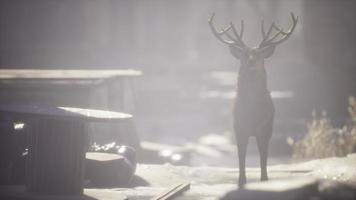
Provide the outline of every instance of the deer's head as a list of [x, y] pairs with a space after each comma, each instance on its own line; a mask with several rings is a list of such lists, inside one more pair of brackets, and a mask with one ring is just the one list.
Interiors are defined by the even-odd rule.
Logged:
[[[241, 67], [245, 67], [251, 69], [255, 69], [264, 66], [264, 59], [269, 58], [274, 52], [276, 46], [289, 38], [293, 32], [296, 26], [299, 17], [295, 17], [291, 12], [292, 24], [288, 31], [286, 32], [279, 28], [273, 22], [266, 33], [263, 20], [261, 24], [262, 42], [256, 47], [251, 48], [245, 45], [242, 39], [244, 31], [244, 21], [241, 21], [241, 28], [239, 34], [231, 21], [228, 27], [218, 32], [213, 25], [214, 13], [209, 20], [209, 24], [212, 31], [216, 38], [229, 46], [231, 54], [236, 58], [239, 59], [241, 63]], [[272, 31], [277, 31], [272, 35]]]

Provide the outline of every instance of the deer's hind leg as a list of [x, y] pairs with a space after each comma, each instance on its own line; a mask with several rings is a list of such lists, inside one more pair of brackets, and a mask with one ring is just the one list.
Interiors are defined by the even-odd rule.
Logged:
[[238, 184], [240, 187], [244, 185], [246, 182], [246, 172], [245, 168], [246, 152], [248, 140], [248, 137], [243, 136], [241, 137], [237, 137], [238, 152], [239, 162], [239, 180]]
[[260, 137], [256, 137], [256, 139], [260, 156], [260, 160], [261, 174], [261, 181], [265, 181], [268, 180], [267, 169], [267, 160], [268, 154], [269, 138], [265, 137], [258, 136]]

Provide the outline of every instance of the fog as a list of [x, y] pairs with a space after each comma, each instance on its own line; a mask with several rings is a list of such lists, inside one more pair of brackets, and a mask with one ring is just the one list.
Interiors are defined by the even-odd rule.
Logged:
[[245, 21], [245, 32], [244, 41], [250, 46], [257, 46], [261, 40], [260, 22], [264, 19], [266, 26], [273, 22], [285, 30], [291, 25], [290, 12], [294, 13], [299, 19], [296, 29], [289, 40], [278, 46], [273, 56], [265, 61], [268, 78], [268, 85], [273, 94], [276, 107], [276, 134], [285, 136], [302, 133], [301, 122], [311, 116], [313, 108], [318, 112], [326, 110], [336, 124], [342, 124], [347, 116], [347, 97], [355, 94], [356, 24], [355, 1], [349, 0], [340, 1], [322, 0], [246, 0], [226, 1], [204, 0], [189, 1], [139, 0], [48, 0], [1, 0], [0, 5], [0, 68], [92, 69], [131, 69], [142, 70], [143, 76], [135, 80], [133, 99], [134, 107], [129, 111], [134, 114], [138, 133], [142, 139], [172, 143], [181, 143], [193, 141], [205, 134], [229, 134], [232, 128], [231, 121], [231, 111], [239, 65], [239, 61], [232, 57], [227, 47], [215, 38], [208, 27], [208, 18], [215, 12], [215, 26], [221, 28], [228, 26], [231, 20], [238, 28], [241, 19]]

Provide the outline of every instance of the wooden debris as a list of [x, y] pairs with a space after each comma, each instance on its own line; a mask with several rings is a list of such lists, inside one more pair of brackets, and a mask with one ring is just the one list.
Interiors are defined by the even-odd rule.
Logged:
[[183, 184], [179, 184], [171, 188], [165, 192], [157, 196], [152, 198], [151, 200], [170, 200], [180, 195], [184, 192], [190, 189], [190, 183], [181, 183]]

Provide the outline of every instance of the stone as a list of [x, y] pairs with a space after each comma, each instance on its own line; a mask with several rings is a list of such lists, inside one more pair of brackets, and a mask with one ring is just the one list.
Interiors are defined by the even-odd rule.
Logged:
[[85, 170], [85, 178], [90, 183], [86, 186], [93, 187], [128, 187], [131, 179], [134, 173], [135, 168], [128, 159], [123, 156], [117, 154], [105, 153], [94, 152], [86, 153]]
[[349, 183], [344, 183], [337, 181], [336, 181], [325, 180], [320, 182], [319, 187], [319, 196], [320, 196], [322, 200], [355, 200], [356, 198], [356, 185]]

